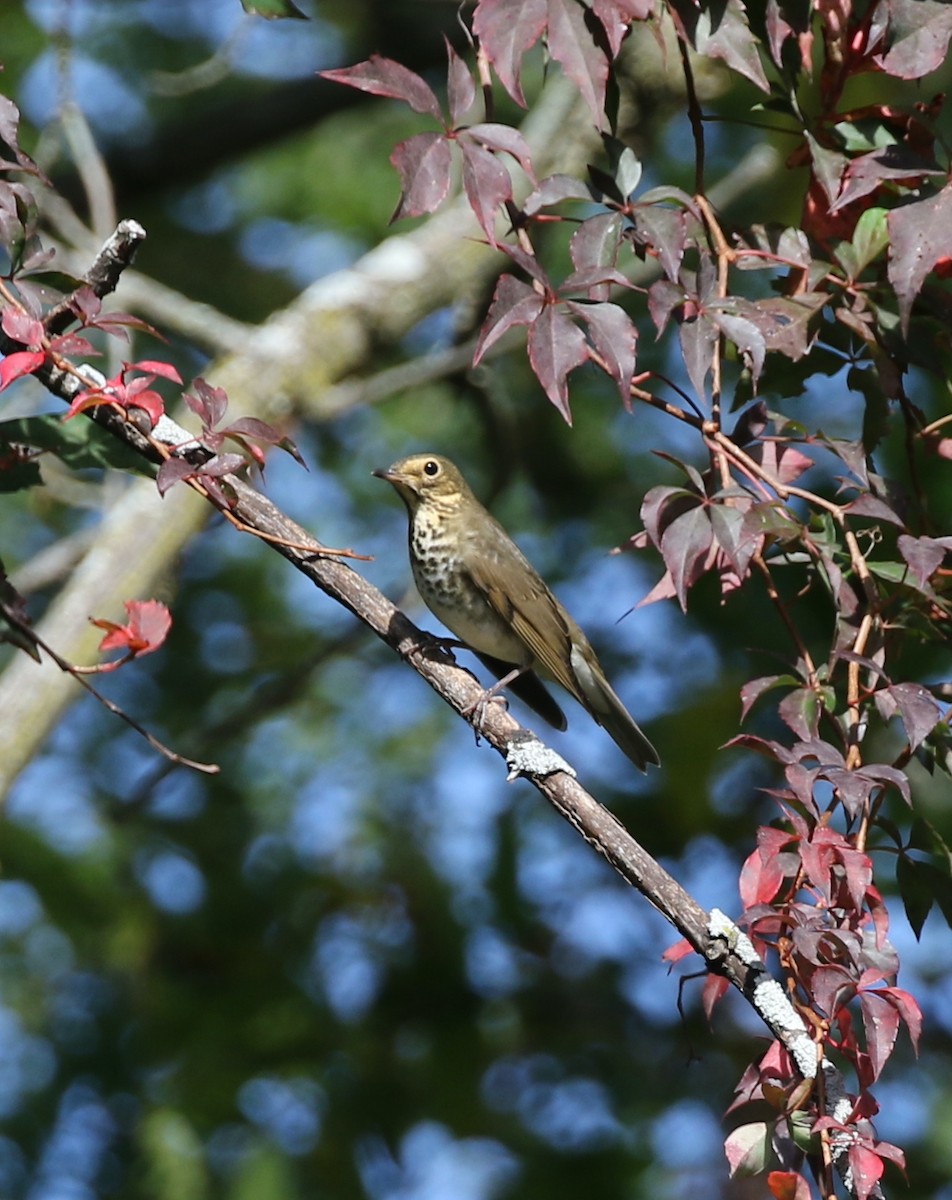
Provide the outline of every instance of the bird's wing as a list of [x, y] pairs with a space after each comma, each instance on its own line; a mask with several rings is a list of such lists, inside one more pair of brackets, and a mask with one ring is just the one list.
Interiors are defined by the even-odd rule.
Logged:
[[519, 555], [518, 570], [493, 571], [492, 559], [478, 559], [466, 564], [473, 581], [483, 593], [493, 609], [508, 625], [527, 650], [532, 662], [546, 675], [557, 682], [579, 700], [580, 688], [571, 665], [571, 619], [529, 563]]

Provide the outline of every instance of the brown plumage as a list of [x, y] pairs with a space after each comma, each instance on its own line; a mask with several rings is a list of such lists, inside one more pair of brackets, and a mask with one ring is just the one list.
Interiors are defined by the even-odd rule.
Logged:
[[454, 464], [441, 456], [426, 454], [404, 458], [387, 469], [373, 472], [393, 485], [408, 509], [410, 560], [416, 584], [427, 606], [458, 639], [469, 646], [505, 685], [557, 728], [565, 728], [565, 717], [538, 677], [554, 680], [571, 693], [640, 769], [659, 762], [657, 753], [611, 687], [588, 639], [498, 522], [481, 505]]

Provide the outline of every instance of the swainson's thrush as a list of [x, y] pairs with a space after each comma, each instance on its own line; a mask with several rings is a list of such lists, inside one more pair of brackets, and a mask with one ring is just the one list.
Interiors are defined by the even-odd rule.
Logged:
[[392, 483], [408, 508], [410, 561], [417, 588], [428, 607], [457, 638], [467, 645], [500, 680], [555, 727], [565, 729], [565, 716], [538, 677], [556, 681], [572, 694], [641, 770], [659, 762], [657, 753], [611, 687], [586, 636], [497, 521], [476, 498], [454, 463], [432, 453], [407, 457], [373, 474]]

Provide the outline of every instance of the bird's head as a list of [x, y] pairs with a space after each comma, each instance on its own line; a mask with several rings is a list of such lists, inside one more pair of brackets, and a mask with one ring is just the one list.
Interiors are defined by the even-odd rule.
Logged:
[[423, 503], [434, 501], [452, 504], [470, 495], [470, 490], [457, 467], [446, 458], [433, 454], [419, 454], [399, 460], [389, 468], [373, 470], [373, 475], [392, 484], [412, 514]]

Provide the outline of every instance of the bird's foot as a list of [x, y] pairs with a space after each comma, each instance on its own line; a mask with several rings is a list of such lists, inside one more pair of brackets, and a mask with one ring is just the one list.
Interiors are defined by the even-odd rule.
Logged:
[[453, 649], [465, 648], [465, 644], [454, 639], [441, 637], [424, 630], [419, 630], [419, 636], [409, 648], [407, 652], [408, 657], [438, 658], [450, 664], [455, 664], [455, 657], [452, 653]]
[[504, 710], [508, 709], [508, 699], [495, 688], [491, 688], [484, 691], [479, 698], [462, 710], [462, 715], [471, 720], [477, 730], [478, 737], [478, 728], [482, 725], [490, 704], [497, 703], [503, 705]]

